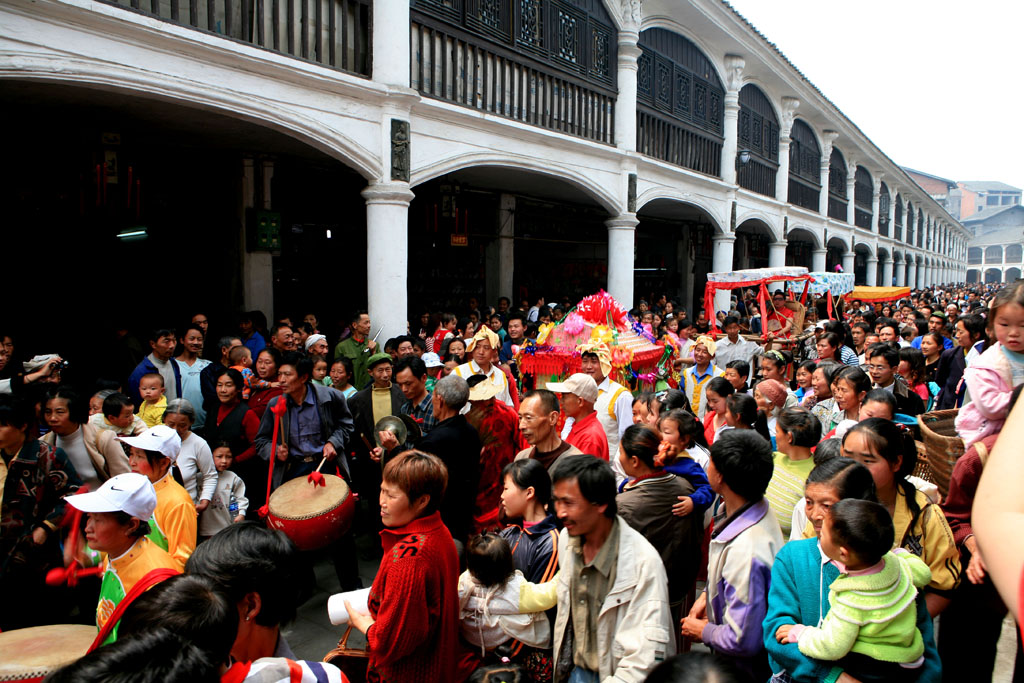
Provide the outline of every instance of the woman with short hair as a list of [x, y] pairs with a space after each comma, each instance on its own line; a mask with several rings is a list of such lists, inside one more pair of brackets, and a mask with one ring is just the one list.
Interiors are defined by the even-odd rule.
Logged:
[[186, 399], [176, 399], [169, 402], [163, 417], [164, 424], [175, 430], [181, 439], [181, 449], [174, 464], [182, 479], [182, 484], [191, 497], [198, 513], [202, 512], [208, 507], [215, 491], [218, 477], [211, 450], [207, 442], [191, 430], [196, 418], [195, 406]]
[[[281, 354], [275, 347], [268, 347], [259, 352], [253, 362], [253, 371], [259, 379], [274, 385], [278, 385], [278, 372], [281, 361]], [[250, 410], [256, 415], [257, 419], [261, 419], [270, 401], [282, 394], [281, 386], [272, 386], [253, 391], [247, 403]]]
[[411, 449], [389, 461], [383, 470], [380, 498], [381, 518], [385, 528], [381, 533], [384, 557], [370, 591], [369, 616], [358, 612], [346, 601], [351, 624], [366, 635], [369, 653], [368, 679], [400, 683], [418, 681], [454, 681], [458, 644], [459, 614], [458, 581], [459, 563], [452, 536], [442, 522], [439, 509], [448, 484], [448, 470], [438, 457]]

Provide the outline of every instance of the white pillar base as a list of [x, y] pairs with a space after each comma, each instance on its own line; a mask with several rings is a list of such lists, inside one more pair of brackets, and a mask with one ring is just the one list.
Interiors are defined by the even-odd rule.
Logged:
[[406, 183], [373, 183], [361, 192], [367, 204], [367, 275], [368, 309], [373, 330], [384, 328], [379, 338], [385, 339], [406, 334], [408, 309], [408, 213], [409, 205], [414, 196]]
[[785, 241], [780, 241], [769, 244], [769, 267], [775, 268], [785, 266], [787, 242]]
[[[733, 255], [735, 239], [735, 235], [717, 234], [713, 236], [712, 272], [728, 272], [733, 270]], [[709, 320], [719, 310], [728, 311], [731, 295], [730, 291], [720, 289], [715, 296], [715, 311], [707, 311]]]
[[812, 272], [825, 272], [827, 268], [827, 249], [816, 249], [812, 251], [812, 266], [811, 268]]
[[873, 256], [867, 259], [866, 276], [865, 284], [868, 286], [877, 286], [877, 274], [878, 259]]
[[635, 231], [639, 221], [634, 214], [624, 214], [606, 221], [608, 229], [608, 275], [607, 290], [616, 300], [621, 305], [628, 310], [633, 308], [634, 282]]

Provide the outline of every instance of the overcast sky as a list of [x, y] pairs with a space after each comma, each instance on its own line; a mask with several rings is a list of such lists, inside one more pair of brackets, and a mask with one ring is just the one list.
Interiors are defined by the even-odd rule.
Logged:
[[767, 37], [889, 157], [899, 164], [955, 180], [993, 180], [1024, 187], [1024, 0], [861, 0], [855, 3], [838, 0], [730, 0], [731, 4]]

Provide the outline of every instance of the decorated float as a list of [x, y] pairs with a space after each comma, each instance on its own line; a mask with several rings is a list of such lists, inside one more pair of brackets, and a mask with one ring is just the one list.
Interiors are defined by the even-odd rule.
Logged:
[[[746, 289], [755, 289], [762, 320], [767, 320], [769, 311], [775, 311], [768, 285], [772, 283], [786, 283], [790, 287], [802, 285], [801, 301], [787, 301], [786, 306], [794, 312], [794, 333], [802, 332], [805, 312], [804, 304], [810, 286], [816, 279], [803, 267], [793, 267], [782, 267], [751, 269], [724, 272], [708, 273], [704, 299], [705, 311], [709, 312], [709, 319], [714, 333], [719, 333], [716, 317], [710, 313], [715, 310], [714, 303], [715, 294], [721, 290]], [[763, 325], [761, 339], [766, 339], [770, 330], [767, 325]]]
[[670, 338], [658, 340], [623, 308], [611, 295], [603, 290], [582, 299], [560, 322], [541, 325], [535, 341], [529, 341], [519, 349], [516, 358], [521, 373], [533, 377], [536, 387], [541, 388], [550, 382], [558, 381], [580, 370], [581, 346], [604, 343], [609, 350], [612, 368], [611, 378], [627, 386], [650, 389], [669, 384], [673, 373], [672, 360], [679, 346]]
[[[817, 297], [827, 297], [827, 311], [829, 319], [836, 319], [836, 300], [841, 299], [854, 291], [854, 274], [841, 272], [811, 272], [807, 274], [815, 279], [807, 286], [807, 290], [810, 295]], [[803, 285], [798, 282], [787, 282], [790, 291], [803, 291]]]

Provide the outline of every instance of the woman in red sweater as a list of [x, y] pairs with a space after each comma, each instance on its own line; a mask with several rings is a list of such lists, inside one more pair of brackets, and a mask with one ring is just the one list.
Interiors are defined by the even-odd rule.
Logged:
[[457, 589], [459, 566], [455, 545], [450, 533], [442, 522], [438, 509], [447, 485], [448, 474], [444, 463], [436, 456], [413, 450], [405, 452], [388, 462], [383, 471], [380, 498], [381, 516], [385, 529], [380, 532], [384, 556], [371, 588], [368, 602], [369, 616], [358, 612], [346, 602], [351, 625], [366, 634], [370, 654], [368, 679], [388, 683], [411, 683], [423, 681], [457, 681], [455, 666], [458, 653], [459, 602]]

